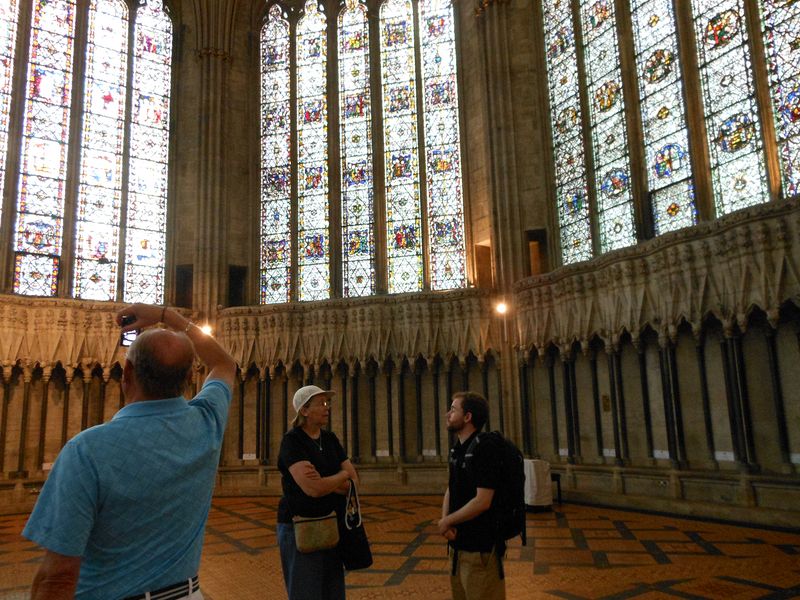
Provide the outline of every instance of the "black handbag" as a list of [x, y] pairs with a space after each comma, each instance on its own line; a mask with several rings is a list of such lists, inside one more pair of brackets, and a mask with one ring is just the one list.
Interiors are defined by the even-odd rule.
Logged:
[[351, 478], [350, 487], [347, 496], [346, 506], [343, 520], [340, 523], [340, 538], [338, 546], [340, 556], [346, 570], [366, 569], [373, 564], [373, 559], [367, 536], [362, 522], [360, 504], [355, 482]]

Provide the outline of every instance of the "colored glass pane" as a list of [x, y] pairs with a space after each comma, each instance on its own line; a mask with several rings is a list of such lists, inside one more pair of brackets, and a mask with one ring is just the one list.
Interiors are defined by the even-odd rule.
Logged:
[[89, 32], [86, 53], [85, 89], [83, 109], [83, 131], [80, 162], [80, 174], [77, 207], [73, 295], [80, 298], [109, 301], [116, 299], [117, 274], [121, 210], [120, 201], [122, 182], [122, 156], [127, 74], [128, 16], [127, 6], [118, 0], [103, 1], [91, 0], [89, 12]]
[[766, 0], [759, 3], [761, 7], [763, 35], [769, 67], [769, 75], [783, 183], [783, 193], [787, 198], [800, 193], [800, 3], [794, 0]]
[[717, 214], [721, 215], [768, 200], [764, 152], [754, 85], [743, 0], [692, 0], [694, 22], [706, 122], [714, 198]]
[[123, 298], [127, 302], [163, 303], [166, 253], [166, 240], [170, 106], [173, 24], [159, 1], [151, 1], [136, 11], [133, 50], [134, 54], [130, 124], [130, 151], [127, 199]]
[[556, 180], [556, 198], [560, 235], [560, 242], [563, 264], [569, 264], [590, 259], [592, 255], [592, 244], [585, 161], [585, 142], [583, 134], [578, 69], [572, 14], [568, 0], [543, 0], [546, 61], [549, 87], [550, 113]]
[[30, 56], [28, 65], [19, 188], [17, 196], [17, 216], [14, 236], [15, 266], [13, 292], [26, 295], [52, 296], [56, 293], [62, 243], [64, 200], [69, 133], [71, 87], [72, 81], [75, 3], [69, 0], [36, 0], [33, 4], [33, 21], [30, 36]]
[[380, 13], [383, 118], [384, 122], [385, 184], [387, 228], [388, 293], [416, 292], [423, 288], [423, 252], [419, 182], [415, 56], [414, 49], [414, 22], [412, 6], [410, 0], [389, 0], [381, 6]]
[[466, 286], [466, 265], [457, 78], [453, 9], [450, 0], [421, 0], [419, 4], [419, 21], [424, 109], [426, 172], [428, 207], [428, 226], [431, 288], [435, 290], [461, 288]]
[[617, 35], [615, 4], [613, 0], [581, 0], [580, 7], [587, 84], [589, 99], [591, 131], [594, 154], [595, 189], [601, 253], [633, 245], [636, 241], [628, 141]]
[[291, 205], [290, 199], [291, 185], [290, 52], [289, 26], [278, 4], [271, 6], [266, 24], [262, 27], [260, 39], [261, 65], [261, 209], [260, 302], [264, 304], [288, 302], [290, 297], [291, 231], [290, 225]]
[[315, 0], [306, 0], [304, 16], [298, 21], [296, 41], [297, 71], [298, 201], [298, 296], [301, 301], [307, 301], [327, 299], [330, 295], [330, 268], [328, 200], [327, 103], [327, 54], [326, 21]]
[[340, 14], [338, 25], [339, 55], [339, 101], [342, 186], [342, 243], [343, 293], [345, 297], [369, 296], [375, 292], [374, 248], [373, 175], [371, 132], [371, 110], [369, 52], [369, 30], [366, 7], [357, 0], [347, 0], [345, 8]]
[[657, 235], [696, 224], [696, 216], [683, 93], [683, 87], [673, 4], [662, 0], [632, 0], [631, 7], [647, 170], [655, 233]]
[[2, 221], [2, 198], [4, 198], [5, 167], [8, 148], [8, 138], [12, 83], [16, 38], [18, 15], [18, 5], [17, 0], [0, 0], [0, 225]]

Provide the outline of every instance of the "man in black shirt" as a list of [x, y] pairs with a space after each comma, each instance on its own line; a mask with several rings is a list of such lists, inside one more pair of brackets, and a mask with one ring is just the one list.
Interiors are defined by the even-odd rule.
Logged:
[[500, 562], [504, 547], [498, 537], [491, 503], [499, 483], [501, 456], [498, 448], [489, 443], [473, 443], [488, 418], [488, 404], [485, 398], [473, 392], [459, 392], [453, 395], [452, 403], [447, 415], [448, 430], [456, 434], [458, 439], [450, 452], [449, 467], [449, 484], [443, 500], [442, 518], [438, 523], [438, 532], [448, 540], [451, 551], [451, 585], [453, 600], [505, 600], [505, 585]]

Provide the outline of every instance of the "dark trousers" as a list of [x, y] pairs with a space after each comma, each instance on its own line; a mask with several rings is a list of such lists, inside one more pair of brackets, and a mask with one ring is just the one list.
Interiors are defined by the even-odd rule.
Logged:
[[336, 549], [307, 553], [299, 553], [296, 547], [293, 524], [277, 523], [277, 535], [284, 580], [289, 600], [345, 600], [344, 568]]

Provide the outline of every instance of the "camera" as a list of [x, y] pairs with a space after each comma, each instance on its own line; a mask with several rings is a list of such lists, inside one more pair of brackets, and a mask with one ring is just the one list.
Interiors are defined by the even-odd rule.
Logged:
[[[136, 338], [138, 336], [139, 330], [131, 330], [126, 332], [122, 332], [120, 336], [120, 345], [126, 347], [130, 346]], [[136, 317], [133, 315], [127, 315], [122, 317], [121, 322], [122, 326], [130, 325], [136, 321]]]

